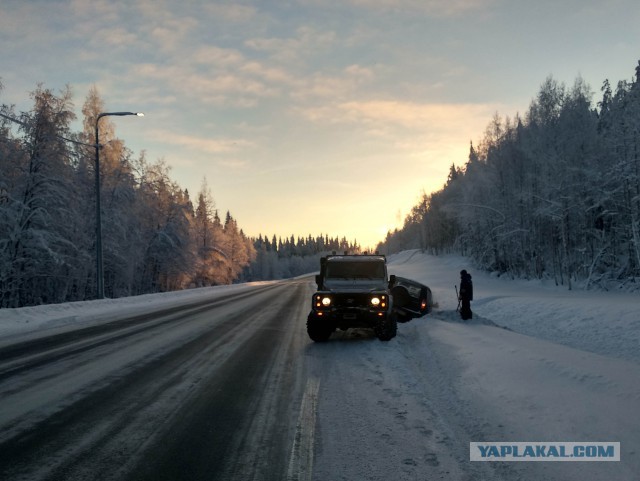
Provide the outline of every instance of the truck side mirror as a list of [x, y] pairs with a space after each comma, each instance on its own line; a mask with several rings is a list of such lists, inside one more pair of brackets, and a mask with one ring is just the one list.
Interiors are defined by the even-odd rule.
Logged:
[[397, 280], [396, 275], [391, 274], [389, 280], [389, 286], [390, 288], [394, 286]]
[[322, 281], [322, 276], [320, 275], [316, 275], [315, 277], [315, 281], [319, 289], [320, 287], [321, 289]]

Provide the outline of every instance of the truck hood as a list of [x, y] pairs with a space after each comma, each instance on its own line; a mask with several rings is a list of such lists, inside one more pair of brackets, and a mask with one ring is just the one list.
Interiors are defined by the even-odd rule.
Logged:
[[387, 282], [385, 280], [377, 279], [325, 279], [324, 284], [325, 288], [331, 291], [353, 292], [374, 291], [386, 290], [388, 286]]

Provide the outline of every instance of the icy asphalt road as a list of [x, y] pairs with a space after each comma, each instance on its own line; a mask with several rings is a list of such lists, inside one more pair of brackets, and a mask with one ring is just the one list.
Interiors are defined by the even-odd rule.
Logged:
[[[400, 325], [398, 337], [384, 344], [364, 329], [336, 333], [328, 343], [314, 344], [306, 337], [305, 320], [313, 285], [307, 279], [246, 288], [159, 314], [146, 314], [64, 331], [20, 343], [19, 337], [0, 345], [0, 479], [250, 480], [526, 480], [635, 480], [640, 469], [640, 370], [638, 364], [578, 350], [492, 326], [490, 320], [477, 317], [472, 323], [461, 323], [453, 311], [437, 310], [431, 316]], [[622, 462], [469, 463], [470, 441], [620, 441]]]
[[245, 288], [197, 305], [103, 324], [3, 347], [0, 351], [0, 479], [115, 480], [285, 479], [287, 472], [304, 385], [302, 351], [308, 343], [300, 322], [308, 303], [308, 281]]

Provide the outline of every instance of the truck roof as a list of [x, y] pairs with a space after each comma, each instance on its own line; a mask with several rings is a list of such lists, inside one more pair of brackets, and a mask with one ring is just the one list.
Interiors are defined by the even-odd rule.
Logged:
[[386, 257], [383, 255], [374, 255], [364, 254], [362, 255], [327, 255], [326, 258], [327, 261], [336, 262], [366, 262], [377, 261], [386, 262]]

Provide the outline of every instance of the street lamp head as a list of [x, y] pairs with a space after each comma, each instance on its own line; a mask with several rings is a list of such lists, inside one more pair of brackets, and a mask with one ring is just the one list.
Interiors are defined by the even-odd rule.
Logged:
[[102, 112], [104, 113], [100, 113], [97, 117], [97, 119], [107, 116], [143, 116], [145, 115], [141, 112]]

